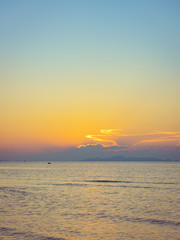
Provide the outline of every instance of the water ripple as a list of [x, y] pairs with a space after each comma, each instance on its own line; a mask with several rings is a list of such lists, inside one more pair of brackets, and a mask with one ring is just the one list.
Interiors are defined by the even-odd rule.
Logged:
[[126, 220], [132, 221], [143, 222], [147, 222], [153, 224], [164, 225], [179, 226], [180, 226], [180, 222], [169, 220], [165, 220], [161, 219], [163, 220], [156, 219], [152, 219], [138, 218], [126, 218]]
[[166, 184], [178, 184], [175, 182], [143, 182], [131, 181], [117, 180], [109, 180], [104, 179], [100, 180], [86, 180], [86, 182], [90, 182], [105, 183], [133, 183], [148, 184], [163, 184], [161, 185]]
[[88, 180], [85, 182], [93, 182], [102, 183], [100, 182], [105, 183], [132, 183], [128, 181], [124, 181], [112, 180]]
[[35, 234], [30, 232], [22, 232], [18, 231], [14, 228], [0, 227], [0, 232], [1, 236], [15, 237], [15, 239], [25, 239], [30, 240], [28, 239], [37, 240], [68, 240], [64, 238], [51, 237], [45, 236], [39, 234]]

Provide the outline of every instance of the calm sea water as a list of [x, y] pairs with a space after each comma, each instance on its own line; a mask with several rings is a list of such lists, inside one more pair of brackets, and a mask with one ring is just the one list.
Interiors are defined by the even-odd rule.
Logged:
[[47, 162], [0, 162], [0, 240], [101, 240], [170, 240], [176, 240], [180, 238], [180, 163], [138, 163], [130, 162], [126, 163], [122, 162], [52, 162], [52, 164], [47, 164]]

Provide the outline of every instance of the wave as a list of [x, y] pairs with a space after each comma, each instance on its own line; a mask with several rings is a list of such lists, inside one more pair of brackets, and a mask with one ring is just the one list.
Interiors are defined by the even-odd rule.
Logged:
[[51, 184], [49, 185], [58, 186], [87, 186], [87, 184], [81, 183], [74, 183], [70, 182], [72, 183], [57, 183]]
[[93, 182], [102, 183], [100, 182], [105, 183], [134, 183], [149, 184], [163, 184], [161, 185], [166, 184], [178, 184], [175, 182], [144, 182], [130, 181], [116, 180], [106, 180], [102, 179], [104, 180], [88, 180], [85, 182]]
[[126, 220], [140, 222], [147, 222], [153, 224], [164, 225], [179, 226], [180, 226], [180, 222], [169, 220], [162, 220], [164, 219], [160, 220], [158, 219], [154, 219], [138, 218], [126, 218]]
[[21, 188], [17, 187], [19, 188], [5, 187], [0, 187], [0, 191], [7, 195], [7, 194], [11, 193], [10, 194], [16, 195], [20, 197], [32, 196], [33, 193], [28, 191], [27, 192], [27, 188]]
[[[96, 186], [103, 187], [103, 186], [108, 187], [133, 188], [153, 189], [171, 189], [168, 186], [168, 184], [178, 184], [176, 183], [172, 183], [148, 182], [124, 181], [123, 179], [122, 181], [118, 180], [107, 180], [104, 179], [100, 180], [92, 180], [78, 181], [70, 182], [54, 183], [46, 184], [44, 185], [60, 186], [79, 187], [85, 187], [90, 186], [91, 183], [92, 185], [96, 184]], [[166, 185], [167, 187], [163, 186], [163, 187], [159, 185]]]
[[22, 236], [24, 240], [30, 240], [28, 239], [37, 240], [68, 240], [64, 238], [54, 237], [45, 236], [40, 234], [36, 234], [31, 232], [24, 232], [18, 231], [14, 228], [0, 227], [0, 235], [5, 237], [13, 237], [18, 240], [18, 239], [22, 239]]
[[[123, 221], [132, 222], [146, 223], [159, 225], [168, 226], [173, 226], [178, 227], [180, 226], [180, 222], [178, 221], [172, 220], [158, 219], [142, 218], [138, 217], [136, 218], [125, 216], [120, 217], [120, 216], [117, 215], [113, 217], [115, 221], [118, 219]], [[112, 216], [108, 216], [102, 215], [104, 216], [98, 216], [101, 218], [111, 218], [112, 220]]]
[[91, 182], [104, 183], [132, 183], [129, 181], [125, 181], [111, 180], [88, 180], [85, 182]]
[[[76, 181], [72, 182], [52, 183], [44, 183], [40, 185], [42, 186], [43, 184], [45, 188], [46, 185], [50, 186], [65, 187], [86, 187], [91, 185], [93, 186], [95, 185], [99, 187], [122, 188], [141, 189], [159, 189], [164, 190], [171, 189], [171, 187], [167, 185], [172, 184], [177, 184], [179, 183], [167, 182], [163, 182], [165, 183], [159, 182], [142, 182], [119, 180], [109, 180], [103, 179], [101, 180], [94, 180]], [[0, 192], [4, 193], [5, 195], [1, 197], [7, 197], [5, 196], [9, 193], [16, 194], [20, 197], [31, 196], [35, 194], [25, 188], [18, 188], [4, 187], [0, 187]]]

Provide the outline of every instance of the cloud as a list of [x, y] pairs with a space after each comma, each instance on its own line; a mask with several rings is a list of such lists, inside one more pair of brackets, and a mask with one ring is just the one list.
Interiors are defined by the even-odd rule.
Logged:
[[144, 146], [142, 145], [151, 146], [180, 146], [179, 141], [180, 143], [180, 132], [157, 132], [155, 133], [150, 133], [150, 134], [143, 137], [142, 138], [141, 140], [134, 144], [134, 146]]
[[98, 144], [86, 144], [79, 146], [76, 150], [74, 149], [73, 151], [74, 155], [78, 156], [77, 160], [78, 159], [85, 159], [95, 157], [109, 157], [118, 155], [121, 150], [127, 151], [128, 147], [129, 146], [108, 146], [97, 143]]
[[95, 134], [97, 135], [91, 134], [86, 136], [86, 138], [87, 138], [93, 141], [98, 142], [103, 142], [104, 144], [109, 145], [117, 146], [117, 144], [114, 140], [109, 138], [109, 136], [116, 135], [119, 130], [120, 132], [120, 129], [109, 129], [107, 130], [100, 130], [100, 134]]
[[105, 150], [113, 151], [122, 150], [128, 149], [132, 151], [137, 149], [144, 148], [144, 146], [151, 148], [153, 146], [157, 147], [162, 146], [166, 147], [169, 146], [169, 147], [173, 146], [180, 147], [180, 132], [175, 132], [161, 131], [142, 133], [130, 134], [132, 133], [126, 133], [119, 129], [109, 129], [105, 130], [100, 130], [100, 134], [90, 134], [85, 137], [90, 141], [86, 144], [91, 145], [89, 144], [94, 145], [92, 143], [96, 144], [100, 141]]
[[128, 157], [152, 157], [164, 159], [169, 158], [169, 159], [180, 160], [180, 132], [158, 131], [154, 132], [136, 133], [137, 134], [131, 133], [127, 133], [122, 130], [116, 129], [111, 129], [107, 130], [100, 130], [100, 134], [91, 134], [86, 136], [88, 140], [86, 144], [79, 146], [80, 150], [79, 152], [81, 156], [82, 151], [87, 154], [90, 158], [93, 155], [104, 157], [115, 156], [120, 155]]
[[125, 145], [120, 145], [122, 146], [114, 146], [104, 147], [104, 148], [105, 151], [109, 151], [113, 150], [114, 151], [127, 150], [129, 149], [129, 147]]
[[109, 151], [114, 150], [112, 151], [127, 150], [128, 148], [129, 147], [124, 145], [118, 146], [107, 146], [100, 144], [83, 144], [85, 145], [80, 145], [78, 148], [82, 150], [83, 149], [87, 149], [85, 150], [89, 149], [92, 150], [90, 149], [96, 150], [94, 149], [99, 149], [103, 151]]
[[180, 132], [161, 132], [161, 131], [141, 133], [127, 133], [122, 130], [118, 129], [108, 129], [106, 130], [100, 130], [100, 134], [90, 134], [86, 136], [86, 143], [77, 147], [72, 146], [68, 148], [63, 148], [60, 146], [49, 146], [43, 147], [37, 151], [26, 150], [26, 151], [18, 154], [18, 149], [6, 149], [0, 148], [0, 159], [27, 160], [42, 160], [53, 161], [59, 160], [63, 161], [74, 160], [81, 160], [89, 158], [99, 157], [104, 158], [120, 155], [128, 157], [153, 157], [165, 159], [168, 158], [176, 160], [180, 160]]

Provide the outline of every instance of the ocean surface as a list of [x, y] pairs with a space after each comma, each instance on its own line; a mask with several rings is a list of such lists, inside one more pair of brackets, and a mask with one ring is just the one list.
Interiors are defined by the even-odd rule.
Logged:
[[122, 162], [52, 162], [50, 165], [46, 162], [0, 162], [0, 240], [7, 240], [105, 240], [176, 240], [180, 239], [180, 163]]

